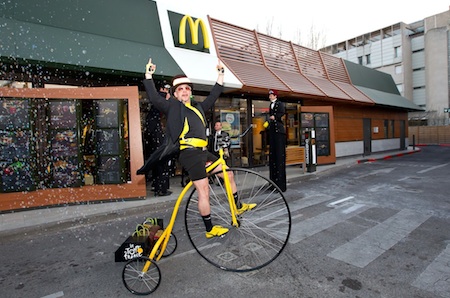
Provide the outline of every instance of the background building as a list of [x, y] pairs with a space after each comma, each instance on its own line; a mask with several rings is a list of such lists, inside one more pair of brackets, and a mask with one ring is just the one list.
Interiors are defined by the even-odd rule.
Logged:
[[409, 114], [410, 125], [449, 125], [449, 114], [447, 110], [450, 106], [449, 88], [450, 84], [450, 35], [449, 31], [450, 23], [450, 10], [449, 10], [410, 24], [400, 23], [394, 24], [321, 49], [320, 51], [390, 74], [394, 80], [401, 95], [411, 100], [417, 105], [423, 108], [424, 112], [413, 112]]

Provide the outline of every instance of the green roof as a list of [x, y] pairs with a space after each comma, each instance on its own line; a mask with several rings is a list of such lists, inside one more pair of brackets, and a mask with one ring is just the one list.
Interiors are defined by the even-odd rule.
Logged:
[[343, 60], [348, 71], [352, 84], [356, 86], [360, 90], [375, 102], [375, 104], [380, 105], [406, 109], [409, 111], [422, 111], [423, 109], [415, 104], [410, 100], [401, 96], [393, 79], [392, 76], [386, 73], [379, 71], [345, 60]]
[[412, 101], [397, 94], [390, 93], [360, 86], [356, 86], [356, 87], [374, 101], [378, 105], [388, 106], [407, 109], [409, 111], [419, 111], [424, 110], [412, 102]]
[[345, 65], [349, 73], [349, 75], [353, 85], [358, 86], [369, 88], [389, 93], [400, 95], [395, 83], [391, 76], [389, 74], [366, 67], [359, 64], [354, 63], [347, 60], [344, 60]]
[[91, 68], [102, 69], [107, 72], [119, 72], [144, 73], [148, 57], [152, 56], [159, 62], [157, 75], [164, 76], [173, 76], [183, 72], [164, 46], [160, 22], [155, 1], [144, 0], [123, 1], [119, 0], [100, 0], [96, 1], [84, 0], [71, 1], [55, 0], [22, 0], [5, 2], [0, 13], [0, 20], [3, 38], [0, 44], [0, 56], [4, 58], [12, 57], [29, 61], [39, 61], [47, 65], [51, 64], [58, 65], [64, 64], [69, 65], [76, 69]]

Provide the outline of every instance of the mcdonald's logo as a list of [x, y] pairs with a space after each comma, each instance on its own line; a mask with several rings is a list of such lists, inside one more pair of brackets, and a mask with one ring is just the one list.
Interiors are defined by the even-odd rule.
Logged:
[[184, 15], [180, 22], [179, 29], [179, 43], [183, 45], [186, 44], [186, 24], [188, 22], [191, 35], [192, 44], [197, 45], [198, 43], [198, 30], [200, 25], [203, 38], [204, 48], [209, 50], [210, 45], [207, 27], [202, 19], [198, 18], [194, 21], [192, 17], [188, 15]]

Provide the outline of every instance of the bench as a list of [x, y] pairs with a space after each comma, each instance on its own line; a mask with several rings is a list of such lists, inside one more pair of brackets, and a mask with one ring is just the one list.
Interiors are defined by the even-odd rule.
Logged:
[[306, 171], [305, 149], [305, 148], [306, 147], [290, 146], [286, 148], [286, 165], [296, 165], [300, 164], [302, 165], [303, 173], [307, 172]]

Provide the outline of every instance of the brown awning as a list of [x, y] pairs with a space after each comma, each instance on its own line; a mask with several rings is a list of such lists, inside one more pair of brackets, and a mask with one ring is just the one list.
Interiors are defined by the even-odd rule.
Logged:
[[372, 100], [354, 86], [352, 85], [344, 64], [340, 58], [325, 54], [279, 39], [214, 19], [209, 18], [211, 28], [217, 49], [218, 56], [241, 82], [243, 91], [251, 91], [257, 93], [265, 94], [269, 88], [277, 90], [284, 96], [350, 101], [361, 103], [374, 104]]

